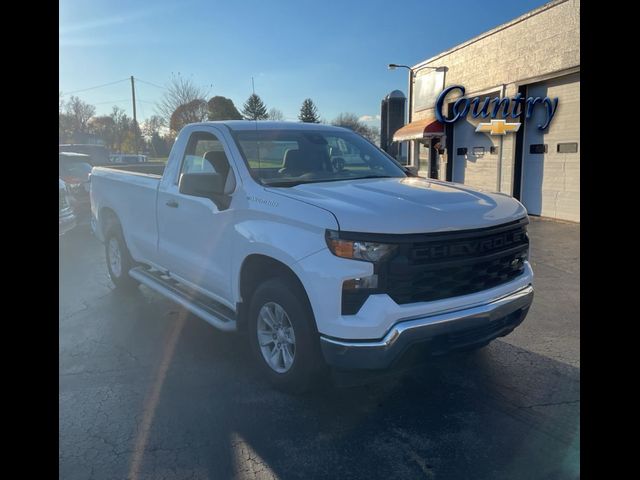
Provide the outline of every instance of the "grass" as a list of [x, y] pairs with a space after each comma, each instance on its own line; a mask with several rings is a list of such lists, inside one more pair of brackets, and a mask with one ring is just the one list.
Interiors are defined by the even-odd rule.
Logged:
[[278, 168], [282, 167], [282, 160], [261, 159], [259, 162], [253, 159], [249, 161], [250, 166], [252, 169], [263, 168]]

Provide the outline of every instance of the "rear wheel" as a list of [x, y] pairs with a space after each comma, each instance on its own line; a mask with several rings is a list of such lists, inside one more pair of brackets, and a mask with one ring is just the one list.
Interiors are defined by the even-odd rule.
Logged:
[[136, 288], [139, 282], [129, 276], [129, 270], [135, 266], [135, 263], [131, 257], [123, 237], [121, 229], [118, 225], [112, 225], [105, 236], [105, 251], [107, 266], [110, 277], [116, 288], [124, 290]]
[[285, 278], [273, 278], [262, 283], [255, 291], [251, 299], [248, 313], [249, 317], [248, 322], [249, 339], [255, 357], [262, 371], [276, 388], [293, 393], [299, 393], [310, 389], [319, 380], [324, 368], [313, 314], [304, 298], [304, 293], [298, 285]]

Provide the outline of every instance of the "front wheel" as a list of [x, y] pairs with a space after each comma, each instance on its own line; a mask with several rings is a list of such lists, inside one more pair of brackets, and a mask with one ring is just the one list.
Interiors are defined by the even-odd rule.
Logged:
[[313, 315], [299, 286], [285, 278], [275, 278], [266, 281], [257, 288], [251, 299], [248, 313], [249, 317], [248, 327], [251, 346], [258, 363], [270, 382], [277, 388], [293, 393], [300, 393], [313, 387], [315, 381], [319, 381], [324, 365], [319, 346], [318, 336]]
[[127, 247], [121, 230], [118, 225], [113, 225], [109, 230], [105, 236], [105, 252], [108, 271], [111, 279], [117, 289], [123, 290], [136, 288], [139, 282], [129, 276], [129, 270], [135, 266]]

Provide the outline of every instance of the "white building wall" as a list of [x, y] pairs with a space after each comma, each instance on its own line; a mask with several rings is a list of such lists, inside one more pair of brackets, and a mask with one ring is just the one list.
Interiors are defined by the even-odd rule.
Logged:
[[[580, 70], [580, 0], [555, 0], [526, 14], [412, 67], [418, 76], [429, 74], [430, 69], [418, 70], [423, 66], [437, 67], [446, 65], [445, 85], [464, 85], [468, 97], [486, 92], [504, 89], [504, 96], [516, 95], [519, 86]], [[495, 157], [486, 155], [471, 166], [471, 185], [512, 194], [515, 150], [515, 134], [510, 134], [501, 138], [493, 137], [499, 152]], [[411, 112], [413, 121], [434, 117], [434, 108]], [[441, 179], [445, 176], [446, 162], [451, 161], [457, 141], [454, 136], [454, 150], [441, 157]], [[501, 174], [498, 180], [498, 164], [501, 164]], [[426, 167], [421, 165], [419, 170], [426, 171]], [[449, 100], [455, 100], [455, 96], [449, 96]]]

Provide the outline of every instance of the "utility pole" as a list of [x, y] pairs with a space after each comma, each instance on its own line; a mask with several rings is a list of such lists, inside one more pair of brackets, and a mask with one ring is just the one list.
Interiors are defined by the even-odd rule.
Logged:
[[136, 154], [138, 154], [138, 140], [137, 129], [138, 125], [137, 120], [136, 106], [135, 95], [135, 90], [134, 77], [132, 76], [130, 77], [131, 83], [132, 98], [133, 110], [134, 136], [134, 141]]

